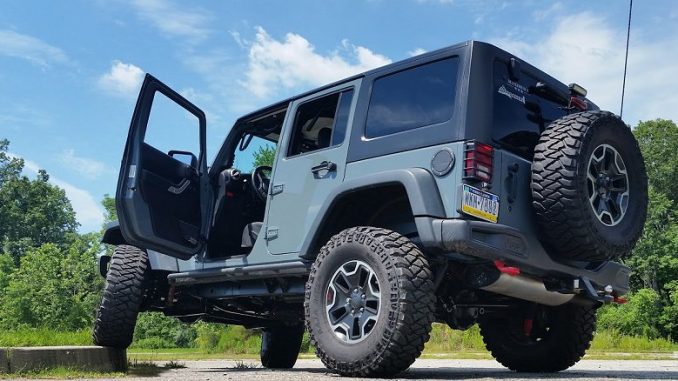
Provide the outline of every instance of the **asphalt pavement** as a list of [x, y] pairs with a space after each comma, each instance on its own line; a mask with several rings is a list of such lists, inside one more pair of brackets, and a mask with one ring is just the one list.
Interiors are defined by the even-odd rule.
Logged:
[[[583, 381], [590, 380], [678, 380], [678, 360], [583, 360], [568, 370], [553, 374], [526, 374], [509, 371], [493, 360], [465, 360], [421, 359], [416, 361], [410, 369], [393, 379], [399, 380], [558, 380], [562, 379]], [[180, 369], [159, 369], [157, 374], [138, 378], [132, 375], [124, 380], [138, 380], [142, 381], [157, 380], [187, 381], [198, 380], [237, 380], [280, 381], [284, 380], [307, 381], [333, 380], [337, 381], [360, 380], [352, 378], [344, 378], [327, 371], [318, 359], [300, 359], [293, 370], [270, 370], [261, 368], [259, 363], [254, 360], [233, 361], [229, 360], [195, 361], [181, 361], [187, 367]]]

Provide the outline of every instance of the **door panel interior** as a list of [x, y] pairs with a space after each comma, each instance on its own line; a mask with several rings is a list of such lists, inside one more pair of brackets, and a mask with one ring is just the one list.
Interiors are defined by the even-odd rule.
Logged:
[[[128, 243], [146, 249], [150, 249], [183, 259], [187, 259], [202, 251], [208, 225], [205, 220], [211, 196], [211, 190], [208, 181], [205, 149], [206, 145], [206, 122], [204, 112], [158, 80], [147, 74], [140, 93], [131, 123], [121, 167], [116, 195], [116, 206], [122, 234]], [[155, 143], [165, 146], [169, 145], [169, 150], [183, 148], [188, 142], [176, 135], [185, 132], [184, 128], [193, 128], [193, 145], [198, 152], [184, 152], [190, 154], [197, 154], [190, 165], [171, 156], [166, 147], [161, 151]], [[161, 123], [148, 125], [155, 100], [160, 102], [153, 115]], [[154, 143], [150, 144], [145, 140], [150, 129], [156, 139], [151, 139]], [[179, 118], [167, 113], [167, 111], [178, 111]], [[194, 123], [193, 127], [187, 121], [192, 119]]]
[[139, 187], [143, 200], [148, 204], [154, 235], [181, 244], [189, 243], [194, 244], [198, 242], [199, 238], [201, 220], [198, 177], [196, 170], [145, 143], [142, 147], [141, 158], [141, 169]]

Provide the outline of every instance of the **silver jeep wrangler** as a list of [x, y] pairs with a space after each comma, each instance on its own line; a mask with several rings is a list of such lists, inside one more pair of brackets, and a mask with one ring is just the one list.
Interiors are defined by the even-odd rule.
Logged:
[[[107, 285], [94, 328], [95, 344], [123, 348], [130, 345], [139, 311], [159, 311], [188, 323], [200, 320], [263, 329], [261, 361], [268, 368], [293, 367], [306, 329], [322, 363], [341, 375], [375, 377], [394, 375], [408, 368], [422, 351], [435, 321], [463, 330], [478, 322], [487, 347], [498, 361], [514, 371], [549, 372], [564, 370], [582, 358], [594, 334], [597, 308], [604, 303], [620, 301], [629, 288], [630, 269], [615, 261], [629, 253], [642, 232], [647, 206], [647, 180], [643, 160], [630, 128], [612, 113], [599, 110], [579, 84], [567, 86], [515, 56], [486, 43], [469, 41], [369, 71], [294, 97], [241, 117], [233, 126], [210, 167], [207, 162], [205, 113], [154, 77], [147, 75], [137, 102], [121, 164], [116, 200], [119, 221], [106, 230], [103, 241], [116, 247], [113, 255], [99, 261]], [[270, 166], [252, 164], [252, 152], [275, 146], [275, 158]], [[185, 126], [186, 137], [166, 133], [169, 124]]]

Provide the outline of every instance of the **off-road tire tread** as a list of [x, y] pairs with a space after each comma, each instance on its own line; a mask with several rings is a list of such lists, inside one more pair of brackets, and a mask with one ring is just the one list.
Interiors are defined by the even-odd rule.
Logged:
[[[388, 377], [399, 373], [407, 369], [421, 353], [425, 344], [429, 339], [434, 319], [435, 296], [432, 271], [426, 258], [418, 247], [407, 238], [394, 231], [372, 227], [354, 227], [345, 230], [334, 236], [321, 249], [312, 267], [306, 287], [305, 309], [307, 329], [310, 335], [310, 341], [316, 350], [316, 354], [328, 368], [344, 376], [373, 377]], [[311, 290], [316, 274], [327, 256], [331, 254], [331, 249], [345, 242], [360, 242], [371, 238], [388, 250], [390, 259], [396, 270], [401, 292], [394, 315], [398, 317], [396, 325], [388, 337], [384, 337], [381, 341], [385, 346], [375, 349], [369, 357], [350, 362], [338, 362], [320, 346], [315, 338], [310, 319], [309, 303]]]
[[[642, 233], [642, 229], [627, 237], [623, 243], [615, 244], [604, 239], [596, 231], [595, 217], [589, 209], [588, 200], [584, 203], [580, 193], [581, 185], [578, 181], [585, 181], [585, 175], [578, 172], [589, 162], [581, 151], [585, 141], [590, 140], [593, 134], [588, 133], [589, 129], [596, 128], [596, 124], [608, 123], [618, 128], [618, 133], [635, 144], [632, 156], [623, 159], [643, 163], [639, 146], [630, 129], [615, 114], [605, 111], [591, 111], [567, 115], [549, 125], [541, 135], [535, 148], [531, 174], [531, 186], [533, 205], [542, 240], [549, 251], [562, 258], [580, 261], [606, 261], [627, 256]], [[647, 182], [644, 169], [639, 180]], [[582, 160], [587, 160], [586, 164], [581, 165]], [[642, 202], [643, 198], [639, 197], [637, 202]]]
[[527, 356], [519, 347], [514, 347], [505, 339], [506, 327], [505, 321], [497, 319], [484, 319], [479, 321], [480, 331], [487, 349], [497, 361], [509, 369], [520, 372], [556, 372], [564, 370], [575, 364], [583, 357], [593, 338], [596, 325], [596, 307], [581, 306], [572, 304], [556, 307], [562, 315], [563, 328], [556, 340], [559, 345], [541, 348], [536, 356]]
[[[262, 365], [266, 368], [273, 369], [289, 369], [293, 367], [297, 360], [300, 351], [304, 333], [303, 325], [300, 327], [278, 327], [270, 329], [262, 334], [262, 348], [260, 352], [260, 357]], [[269, 340], [267, 353], [263, 351], [264, 340]]]
[[136, 247], [127, 245], [118, 245], [113, 253], [106, 279], [106, 283], [101, 304], [96, 316], [93, 332], [93, 340], [96, 345], [125, 349], [132, 343], [134, 330], [138, 314], [144, 298], [145, 287], [148, 281], [149, 269], [147, 253]]

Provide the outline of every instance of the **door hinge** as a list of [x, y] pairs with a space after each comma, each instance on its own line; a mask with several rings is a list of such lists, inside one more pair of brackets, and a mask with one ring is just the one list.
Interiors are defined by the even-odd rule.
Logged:
[[275, 226], [271, 226], [266, 229], [266, 237], [264, 237], [268, 240], [271, 240], [277, 238], [279, 229]]
[[270, 195], [276, 195], [282, 193], [284, 189], [284, 184], [274, 184], [271, 188]]

